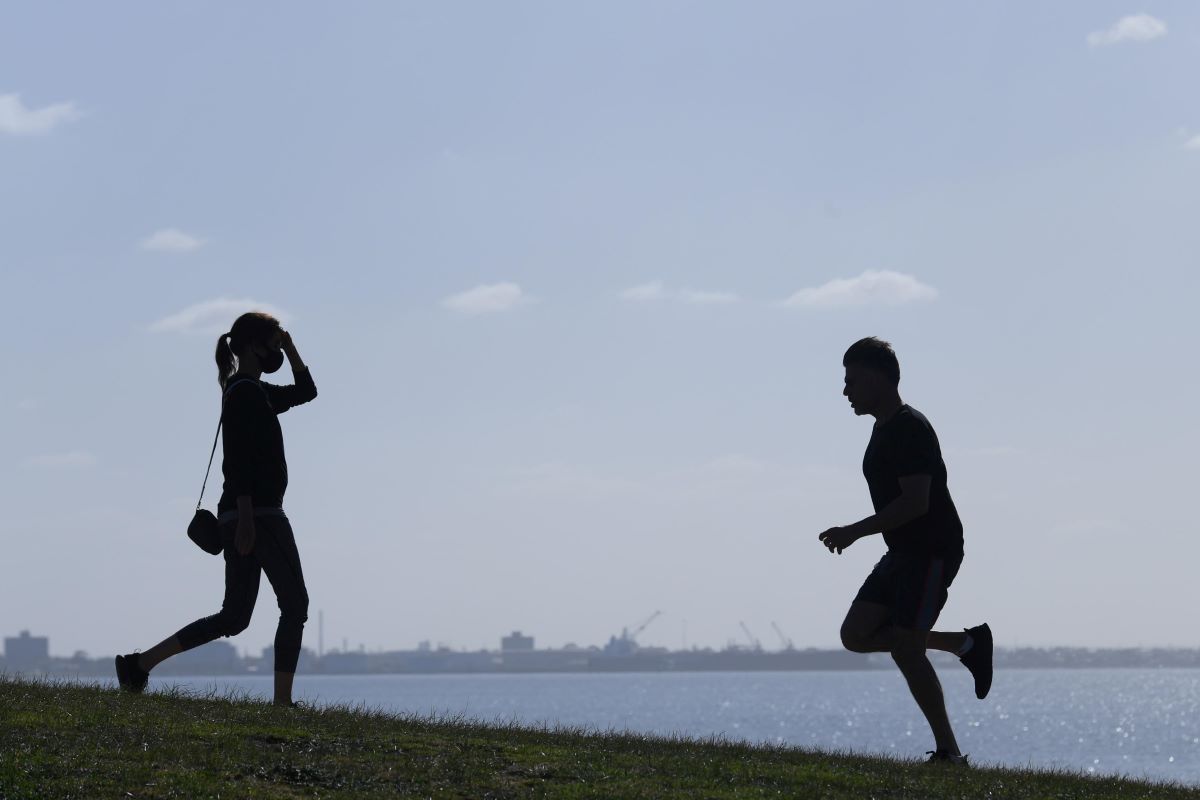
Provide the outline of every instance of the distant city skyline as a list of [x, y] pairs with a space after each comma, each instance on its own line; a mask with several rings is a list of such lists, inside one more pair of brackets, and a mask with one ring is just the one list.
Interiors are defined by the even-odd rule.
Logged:
[[[474, 650], [517, 628], [549, 646], [600, 641], [663, 610], [638, 639], [649, 645], [720, 647], [749, 629], [771, 643], [773, 620], [794, 642], [836, 648], [841, 615], [884, 546], [873, 538], [831, 557], [815, 537], [871, 512], [860, 463], [871, 428], [841, 398], [843, 349], [866, 334], [893, 341], [902, 366], [901, 394], [936, 426], [966, 533], [966, 557], [940, 624], [953, 629], [989, 620], [1000, 645], [1191, 646], [1192, 566], [1200, 557], [1190, 491], [1200, 431], [1185, 415], [1200, 382], [1190, 364], [1200, 192], [1200, 113], [1191, 79], [1200, 63], [1200, 7], [1185, 2], [964, 5], [637, 3], [504, 3], [206, 6], [141, 2], [9, 8], [0, 56], [0, 350], [9, 376], [0, 386], [0, 502], [5, 508], [0, 630], [27, 628], [95, 654], [140, 649], [221, 605], [222, 566], [185, 539], [219, 410], [213, 344], [241, 310], [263, 308], [284, 318], [321, 391], [318, 399], [283, 416], [291, 483], [287, 498], [312, 602], [305, 646], [316, 645], [316, 610], [325, 610], [326, 641], [393, 650], [427, 640]], [[272, 641], [278, 609], [265, 584], [251, 628], [231, 642], [256, 652]]]
[[[720, 648], [696, 648], [630, 647], [628, 640], [611, 640], [602, 646], [537, 647], [533, 638], [515, 631], [501, 638], [500, 646], [471, 650], [436, 647], [426, 640], [408, 648], [367, 650], [342, 647], [322, 653], [305, 646], [300, 653], [298, 670], [306, 674], [340, 675], [363, 674], [478, 674], [705, 672], [780, 672], [891, 670], [893, 665], [887, 653], [859, 654], [839, 648], [797, 648], [786, 644], [777, 648], [743, 644]], [[997, 652], [997, 665], [1005, 669], [1154, 668], [1194, 669], [1200, 666], [1200, 648], [1001, 648]], [[0, 669], [4, 674], [64, 676], [84, 680], [111, 679], [112, 655], [75, 651], [70, 655], [49, 654], [47, 639], [22, 631], [18, 637], [6, 637]], [[238, 650], [228, 639], [219, 639], [187, 651], [165, 662], [155, 674], [169, 681], [184, 676], [231, 676], [270, 673], [275, 649], [269, 645], [257, 653]], [[957, 660], [953, 654], [938, 652], [932, 654], [933, 662], [953, 668]]]

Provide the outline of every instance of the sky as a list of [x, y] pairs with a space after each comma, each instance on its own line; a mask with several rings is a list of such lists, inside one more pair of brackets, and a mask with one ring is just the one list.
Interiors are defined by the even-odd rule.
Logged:
[[[844, 348], [867, 334], [891, 340], [902, 364], [901, 394], [936, 426], [965, 530], [966, 557], [938, 626], [952, 630], [990, 621], [999, 645], [1195, 646], [1196, 460], [1194, 317], [1200, 205], [1200, 7], [1187, 3], [735, 3], [597, 2], [17, 4], [0, 14], [0, 464], [0, 633], [49, 635], [52, 653], [102, 655], [145, 648], [220, 606], [223, 567], [185, 539], [218, 416], [215, 338], [250, 307], [279, 313], [312, 371], [321, 396], [282, 416], [291, 480], [287, 498], [312, 602], [305, 645], [316, 647], [318, 610], [325, 616], [325, 648], [495, 647], [513, 629], [535, 636], [538, 646], [594, 645], [662, 610], [639, 641], [671, 647], [746, 643], [739, 623], [774, 648], [773, 621], [799, 646], [836, 647], [841, 617], [884, 546], [877, 536], [830, 556], [816, 535], [872, 513], [860, 462], [871, 428], [841, 397]], [[278, 610], [264, 581], [254, 622], [233, 644], [255, 654], [272, 640]]]

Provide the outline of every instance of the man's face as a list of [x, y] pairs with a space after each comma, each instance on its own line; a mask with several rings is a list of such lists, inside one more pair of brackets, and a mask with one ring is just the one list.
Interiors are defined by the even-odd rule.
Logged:
[[871, 415], [878, 407], [885, 394], [885, 376], [878, 370], [858, 365], [853, 365], [845, 367], [845, 380], [843, 395], [847, 397], [855, 415]]

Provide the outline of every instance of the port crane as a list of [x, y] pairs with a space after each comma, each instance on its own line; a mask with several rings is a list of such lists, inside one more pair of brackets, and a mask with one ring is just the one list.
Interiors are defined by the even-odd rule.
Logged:
[[762, 649], [761, 643], [752, 633], [744, 621], [739, 621], [739, 625], [749, 641], [751, 648], [755, 651], [761, 651]]
[[640, 634], [663, 613], [657, 610], [630, 631], [629, 627], [623, 627], [620, 636], [612, 636], [604, 648], [605, 652], [617, 655], [628, 655], [636, 652], [638, 646], [635, 638]]
[[663, 613], [657, 610], [635, 628], [632, 633], [627, 633], [627, 629], [623, 629], [622, 634], [622, 638], [626, 638], [630, 640], [636, 640], [636, 637], [641, 633], [654, 621]]
[[782, 646], [785, 651], [791, 651], [795, 649], [792, 639], [786, 636], [779, 626], [775, 621], [771, 621], [771, 625], [774, 630], [781, 640]]

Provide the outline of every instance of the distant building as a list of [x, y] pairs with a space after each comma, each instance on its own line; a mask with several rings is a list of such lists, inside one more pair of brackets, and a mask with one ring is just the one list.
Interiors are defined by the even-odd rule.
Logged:
[[48, 637], [31, 636], [29, 630], [22, 630], [18, 637], [6, 637], [4, 641], [5, 647], [5, 668], [17, 672], [28, 670], [44, 669], [50, 663]]
[[[298, 658], [297, 671], [308, 673], [320, 671], [321, 658], [310, 648], [302, 647]], [[269, 645], [262, 650], [258, 670], [265, 673], [272, 673], [274, 669], [274, 645]]]
[[231, 643], [223, 640], [214, 640], [176, 655], [166, 661], [156, 670], [164, 674], [185, 675], [224, 675], [243, 672], [236, 649]]
[[319, 660], [321, 672], [340, 674], [351, 674], [364, 673], [368, 671], [368, 653], [361, 651], [344, 652], [335, 650], [325, 653]]
[[522, 652], [534, 651], [534, 638], [531, 636], [525, 636], [519, 631], [515, 631], [507, 636], [501, 638], [501, 649], [503, 653]]

